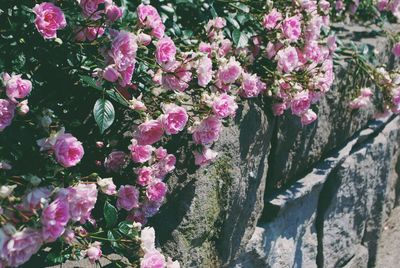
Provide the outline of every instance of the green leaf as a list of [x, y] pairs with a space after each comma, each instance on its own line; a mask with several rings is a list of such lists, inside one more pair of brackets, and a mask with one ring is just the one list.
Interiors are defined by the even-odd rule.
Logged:
[[106, 90], [107, 95], [115, 101], [127, 107], [129, 107], [129, 102], [119, 93], [117, 89], [112, 89], [110, 90]]
[[46, 257], [46, 261], [52, 264], [60, 264], [64, 262], [64, 258], [59, 252], [51, 251]]
[[132, 222], [124, 221], [123, 221], [118, 224], [118, 230], [124, 235], [132, 239], [138, 235], [137, 231], [133, 226]]
[[242, 32], [236, 29], [235, 29], [232, 34], [232, 38], [236, 47], [240, 48], [241, 47], [245, 47], [247, 45], [248, 41], [248, 39], [246, 35]]
[[117, 222], [118, 220], [118, 213], [116, 208], [107, 201], [106, 201], [104, 205], [104, 216], [106, 223], [109, 228], [114, 226]]
[[103, 135], [103, 132], [111, 126], [114, 121], [115, 117], [115, 111], [113, 106], [111, 102], [105, 99], [98, 99], [95, 104], [94, 107], [93, 112], [95, 120], [98, 125], [100, 129], [100, 131]]
[[84, 86], [93, 88], [102, 91], [100, 90], [104, 90], [101, 87], [96, 84], [96, 80], [91, 77], [82, 75], [81, 74], [80, 79], [81, 81]]
[[233, 18], [231, 17], [226, 17], [226, 21], [227, 20], [237, 29], [241, 28], [240, 27], [239, 23]]

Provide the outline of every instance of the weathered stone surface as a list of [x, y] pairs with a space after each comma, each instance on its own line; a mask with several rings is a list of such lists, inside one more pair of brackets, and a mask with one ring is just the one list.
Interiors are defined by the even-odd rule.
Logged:
[[[322, 98], [315, 110], [318, 115], [318, 121], [311, 125], [306, 127], [302, 127], [297, 117], [287, 114], [276, 119], [276, 136], [272, 145], [270, 156], [270, 168], [268, 172], [267, 185], [266, 193], [268, 194], [286, 185], [290, 182], [308, 173], [314, 165], [328, 155], [331, 150], [343, 146], [350, 137], [360, 130], [366, 127], [373, 115], [378, 111], [376, 107], [372, 106], [368, 109], [358, 110], [351, 110], [348, 105], [351, 100], [355, 97], [357, 87], [360, 87], [364, 78], [359, 75], [355, 75], [355, 71], [354, 66], [350, 66], [346, 63], [342, 63], [342, 66], [335, 66], [336, 79], [332, 89]], [[381, 51], [378, 57], [380, 62], [388, 62], [391, 54], [389, 49], [387, 49], [387, 41], [383, 38], [374, 38], [369, 35], [370, 30], [359, 26], [349, 27], [344, 28], [338, 28], [339, 34], [343, 40], [353, 40], [358, 44], [366, 44], [372, 48], [377, 48]]]
[[[183, 267], [219, 267], [227, 264], [238, 255], [251, 236], [263, 207], [263, 197], [265, 186], [265, 181], [268, 165], [267, 161], [272, 131], [271, 123], [263, 109], [263, 103], [250, 101], [237, 115], [236, 123], [232, 126], [224, 128], [219, 140], [215, 147], [220, 153], [220, 158], [216, 164], [198, 170], [187, 168], [188, 159], [181, 159], [181, 164], [176, 175], [169, 178], [169, 185], [172, 192], [167, 203], [153, 221], [164, 252], [169, 255], [182, 261]], [[180, 155], [191, 155], [191, 152], [185, 152]]]
[[361, 245], [358, 245], [355, 255], [353, 257], [343, 268], [364, 268], [368, 267], [368, 262], [369, 256], [368, 249], [365, 247]]
[[376, 245], [386, 213], [385, 205], [393, 207], [394, 201], [388, 201], [387, 197], [395, 191], [395, 183], [390, 180], [398, 179], [392, 175], [399, 155], [400, 137], [400, 121], [397, 116], [376, 137], [372, 136], [365, 144], [354, 147], [351, 155], [331, 173], [321, 193], [321, 198], [325, 198], [319, 211], [322, 222], [320, 228], [319, 238], [321, 249], [318, 261], [326, 267], [339, 267], [344, 265], [356, 254], [358, 245], [362, 244], [369, 249], [369, 265], [373, 264], [376, 251]]

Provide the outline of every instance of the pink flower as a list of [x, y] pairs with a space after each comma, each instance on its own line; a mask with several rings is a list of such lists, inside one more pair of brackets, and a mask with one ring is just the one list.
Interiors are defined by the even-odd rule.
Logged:
[[160, 140], [164, 133], [161, 122], [158, 120], [149, 120], [139, 125], [138, 130], [135, 134], [135, 138], [137, 139], [138, 144], [142, 145], [146, 145], [148, 144], [150, 145]]
[[292, 41], [296, 41], [300, 38], [301, 32], [301, 26], [300, 19], [298, 16], [295, 16], [287, 18], [283, 21], [282, 28], [283, 33], [288, 40]]
[[361, 91], [361, 96], [365, 97], [369, 97], [373, 96], [373, 93], [371, 89], [369, 88], [362, 88]]
[[175, 169], [176, 159], [174, 155], [170, 154], [169, 154], [163, 158], [159, 160], [159, 162], [153, 165], [152, 168], [153, 172], [153, 176], [159, 179], [163, 179], [167, 174]]
[[286, 104], [284, 103], [276, 103], [278, 104], [274, 104], [272, 107], [274, 115], [277, 116], [282, 115], [287, 108]]
[[144, 33], [140, 33], [138, 36], [138, 43], [144, 46], [148, 46], [151, 42], [152, 39], [150, 35]]
[[162, 202], [165, 196], [167, 191], [167, 187], [166, 184], [161, 181], [154, 181], [149, 185], [147, 186], [146, 191], [146, 195], [149, 200], [155, 202]]
[[323, 56], [320, 47], [319, 47], [317, 42], [311, 41], [313, 42], [308, 43], [304, 48], [304, 50], [303, 52], [306, 59], [313, 62], [318, 63], [322, 61], [323, 60]]
[[173, 73], [164, 75], [162, 77], [162, 85], [167, 88], [171, 90], [176, 90], [182, 92], [186, 90], [189, 86], [189, 82], [190, 82], [192, 78], [192, 74], [189, 69], [188, 71], [185, 66], [180, 66], [182, 67], [177, 68]]
[[91, 212], [94, 207], [97, 200], [97, 196], [98, 192], [95, 184], [84, 184], [80, 183], [75, 186], [68, 188], [68, 201], [69, 203], [71, 220], [78, 221], [82, 224], [86, 222], [91, 216]]
[[378, 0], [377, 5], [377, 7], [379, 11], [383, 11], [387, 8], [389, 1], [390, 0]]
[[202, 152], [194, 151], [193, 153], [195, 157], [195, 164], [199, 166], [206, 166], [215, 161], [216, 157], [217, 157], [218, 153], [206, 147], [203, 147]]
[[212, 60], [207, 56], [203, 56], [199, 61], [197, 72], [198, 81], [198, 85], [202, 87], [204, 87], [208, 85], [212, 79], [212, 73], [213, 75], [212, 68]]
[[7, 261], [8, 266], [17, 267], [23, 264], [29, 260], [31, 256], [37, 253], [42, 245], [43, 241], [40, 232], [37, 230], [29, 228], [24, 228], [23, 230], [18, 232], [14, 233], [8, 241], [4, 243], [3, 252], [4, 256]]
[[139, 168], [136, 172], [138, 177], [137, 178], [137, 183], [142, 186], [146, 186], [147, 185], [154, 179], [153, 176], [153, 172], [151, 168], [149, 167], [141, 167], [143, 168]]
[[218, 140], [219, 139], [219, 135], [221, 128], [221, 123], [220, 121], [217, 117], [211, 116], [202, 121], [199, 125], [194, 128], [193, 135], [193, 139], [196, 144], [201, 144], [205, 145], [210, 144]]
[[286, 48], [281, 50], [277, 53], [278, 61], [278, 70], [282, 71], [286, 73], [292, 72], [294, 70], [298, 67], [299, 61], [298, 54], [295, 48], [290, 46]]
[[233, 83], [238, 79], [242, 72], [242, 69], [239, 62], [237, 62], [232, 56], [227, 64], [223, 65], [219, 68], [217, 76], [220, 81], [225, 84], [228, 84]]
[[72, 245], [75, 237], [75, 235], [74, 231], [68, 228], [66, 228], [63, 234], [63, 238], [66, 243], [70, 245]]
[[28, 100], [25, 100], [21, 102], [17, 104], [17, 105], [16, 109], [18, 114], [22, 116], [27, 114], [29, 111]]
[[212, 106], [213, 113], [219, 118], [224, 118], [230, 116], [234, 116], [238, 107], [237, 103], [235, 102], [235, 98], [225, 93], [221, 94], [221, 95], [214, 99]]
[[168, 155], [167, 150], [162, 147], [158, 147], [154, 152], [157, 160], [159, 160], [164, 159], [167, 155], [167, 153]]
[[5, 83], [7, 97], [14, 102], [16, 98], [21, 99], [19, 98], [24, 98], [31, 92], [32, 88], [32, 84], [29, 80], [23, 79], [20, 77], [23, 75], [12, 75], [9, 80]]
[[40, 34], [46, 39], [52, 39], [57, 37], [57, 30], [65, 28], [67, 24], [65, 18], [64, 14], [60, 8], [49, 2], [45, 2], [36, 5], [32, 10], [36, 15], [35, 21], [35, 25]]
[[101, 16], [104, 12], [104, 10], [99, 10], [99, 5], [104, 3], [106, 1], [104, 0], [80, 0], [80, 5], [82, 9], [82, 12], [84, 16], [93, 20], [97, 20], [101, 18]]
[[5, 99], [0, 99], [0, 132], [10, 125], [13, 119], [15, 111], [15, 106], [12, 102]]
[[90, 262], [93, 264], [97, 261], [99, 260], [102, 255], [101, 247], [99, 242], [95, 242], [86, 250], [86, 254]]
[[152, 28], [151, 35], [155, 36], [154, 37], [159, 39], [163, 37], [165, 33], [165, 27], [161, 20], [153, 23]]
[[107, 18], [110, 22], [114, 22], [120, 18], [122, 17], [122, 9], [113, 3], [106, 5], [106, 10], [105, 10]]
[[67, 134], [60, 135], [57, 139], [54, 148], [55, 153], [57, 162], [66, 168], [74, 166], [78, 164], [81, 160], [84, 154], [84, 150], [81, 143], [74, 137], [70, 134], [66, 133]]
[[43, 187], [39, 187], [41, 188], [35, 188], [24, 197], [22, 203], [18, 208], [27, 211], [37, 210], [37, 209], [41, 208], [41, 201], [46, 199], [51, 196], [52, 192], [51, 188]]
[[296, 94], [290, 103], [291, 107], [292, 114], [299, 115], [300, 115], [310, 108], [311, 103], [308, 92], [306, 91], [301, 91]]
[[139, 21], [139, 23], [143, 26], [147, 28], [151, 28], [152, 30], [151, 34], [155, 37], [159, 39], [163, 37], [165, 31], [165, 27], [158, 12], [157, 11], [153, 6], [149, 5], [140, 4], [137, 9], [137, 13]]
[[337, 48], [336, 41], [336, 36], [332, 35], [330, 35], [329, 37], [328, 35], [327, 41], [327, 45], [330, 51], [330, 52], [334, 52]]
[[67, 201], [61, 198], [58, 198], [55, 200], [42, 210], [41, 220], [43, 227], [42, 231], [43, 239], [47, 242], [53, 242], [64, 233], [65, 229], [70, 217], [69, 212], [69, 206]]
[[266, 89], [266, 84], [260, 80], [260, 78], [256, 75], [255, 74], [251, 75], [247, 73], [243, 73], [243, 77], [242, 84], [240, 91], [240, 95], [246, 98], [249, 98], [256, 97], [262, 92]]
[[160, 65], [165, 63], [172, 62], [175, 60], [176, 51], [176, 47], [172, 39], [168, 37], [164, 37], [159, 40], [156, 45], [156, 50], [155, 54], [156, 58], [157, 61]]
[[166, 264], [165, 258], [161, 253], [156, 250], [152, 250], [152, 251], [147, 252], [141, 260], [140, 267], [141, 268], [165, 268]]
[[360, 109], [368, 107], [370, 104], [371, 103], [369, 97], [359, 96], [350, 102], [349, 105], [351, 109]]
[[108, 171], [117, 172], [125, 165], [126, 161], [126, 155], [124, 152], [120, 151], [113, 151], [115, 152], [111, 152], [106, 158], [104, 162], [104, 166], [107, 170]]
[[104, 34], [105, 29], [102, 27], [86, 27], [84, 31], [86, 37], [89, 42], [90, 40], [90, 42], [100, 37]]
[[112, 178], [107, 178], [101, 179], [100, 177], [97, 181], [98, 186], [100, 187], [101, 191], [107, 195], [114, 195], [118, 192], [116, 190], [116, 186], [114, 183]]
[[309, 108], [306, 112], [301, 115], [301, 122], [303, 126], [306, 125], [308, 125], [315, 121], [317, 118], [317, 114], [316, 116], [315, 112], [310, 109]]
[[400, 57], [400, 42], [399, 42], [395, 44], [392, 50], [393, 54], [397, 57]]
[[274, 9], [269, 12], [271, 13], [266, 14], [263, 19], [263, 26], [268, 30], [270, 30], [276, 27], [277, 23], [281, 20], [282, 20], [282, 14], [275, 9]]
[[128, 185], [124, 185], [126, 186], [121, 186], [118, 192], [118, 199], [116, 204], [119, 209], [123, 208], [124, 209], [128, 211], [132, 210], [134, 208], [138, 208], [139, 206], [139, 192], [134, 186]]
[[188, 120], [188, 115], [185, 109], [174, 104], [169, 104], [164, 106], [165, 113], [161, 117], [161, 119], [162, 125], [167, 135], [176, 134], [183, 130]]
[[113, 65], [110, 65], [106, 67], [103, 72], [103, 78], [108, 81], [111, 82], [115, 82], [117, 81], [119, 77], [119, 73], [118, 72]]
[[142, 229], [140, 238], [141, 242], [141, 247], [145, 253], [150, 251], [155, 250], [155, 232], [154, 228], [150, 227], [146, 227]]
[[136, 140], [134, 139], [133, 138], [132, 143], [129, 147], [129, 148], [131, 152], [131, 157], [134, 163], [144, 163], [150, 160], [151, 158], [152, 153], [154, 149], [151, 145], [138, 145]]

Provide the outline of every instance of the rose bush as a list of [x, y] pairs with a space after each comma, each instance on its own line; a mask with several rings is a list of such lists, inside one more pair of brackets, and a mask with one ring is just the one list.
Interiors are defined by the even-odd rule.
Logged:
[[[277, 116], [287, 113], [297, 117], [304, 127], [318, 119], [314, 109], [320, 99], [330, 88], [334, 80], [334, 57], [342, 57], [358, 64], [380, 90], [377, 94], [383, 94], [382, 111], [400, 112], [400, 74], [372, 64], [363, 51], [356, 47], [349, 49], [340, 46], [330, 28], [330, 21], [350, 16], [355, 19], [371, 19], [378, 24], [384, 19], [392, 21], [399, 17], [400, 2], [394, 0], [365, 4], [358, 1], [318, 1], [312, 0], [264, 1], [154, 1], [151, 6], [148, 2], [107, 0], [43, 1], [34, 5], [28, 0], [4, 2], [0, 14], [0, 67], [2, 72], [0, 100], [0, 267], [17, 267], [29, 261], [51, 264], [87, 257], [92, 264], [111, 253], [122, 255], [125, 259], [109, 261], [120, 267], [180, 267], [179, 263], [164, 255], [156, 246], [154, 229], [146, 226], [164, 203], [168, 190], [165, 180], [177, 165], [173, 140], [180, 139], [193, 150], [191, 158], [197, 167], [212, 164], [219, 156], [212, 146], [219, 138], [223, 126], [231, 123], [241, 103], [251, 98], [264, 97], [270, 99], [272, 112]], [[354, 99], [349, 105], [349, 110], [367, 107], [376, 94], [365, 87], [354, 91]], [[393, 54], [398, 57], [400, 37], [397, 33], [390, 33]]]

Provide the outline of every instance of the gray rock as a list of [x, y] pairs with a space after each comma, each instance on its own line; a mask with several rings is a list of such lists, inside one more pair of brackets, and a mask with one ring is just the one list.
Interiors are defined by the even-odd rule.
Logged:
[[355, 255], [352, 258], [343, 268], [367, 268], [368, 266], [369, 253], [367, 248], [361, 245], [358, 245]]

